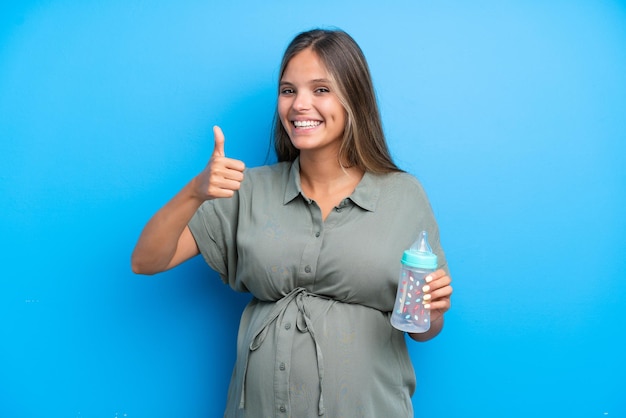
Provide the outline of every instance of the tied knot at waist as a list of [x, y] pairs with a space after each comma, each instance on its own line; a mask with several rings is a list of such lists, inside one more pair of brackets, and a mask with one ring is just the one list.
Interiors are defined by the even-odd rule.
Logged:
[[[298, 311], [296, 322], [297, 330], [303, 333], [308, 332], [315, 346], [319, 383], [319, 389], [320, 393], [318, 405], [318, 416], [324, 415], [323, 394], [322, 384], [324, 376], [323, 354], [316, 337], [309, 311], [307, 308], [307, 297], [312, 296], [328, 299], [322, 296], [312, 293], [303, 288], [296, 288], [288, 294], [276, 302], [274, 307], [260, 326], [253, 334], [249, 347], [248, 354], [256, 350], [262, 345], [266, 338], [268, 333], [269, 327], [276, 322], [280, 323], [289, 305], [295, 301]], [[242, 383], [240, 403], [240, 408], [245, 408], [245, 394], [246, 378], [248, 362], [248, 356], [246, 356]]]

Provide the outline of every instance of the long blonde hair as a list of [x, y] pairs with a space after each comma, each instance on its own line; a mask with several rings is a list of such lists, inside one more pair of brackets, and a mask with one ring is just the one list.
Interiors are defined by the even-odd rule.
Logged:
[[[317, 54], [336, 84], [337, 94], [346, 111], [347, 119], [339, 155], [339, 163], [374, 173], [384, 173], [400, 171], [391, 158], [383, 131], [380, 115], [368, 65], [361, 49], [350, 35], [340, 30], [316, 29], [298, 34], [288, 46], [283, 56], [279, 74], [279, 83], [290, 60], [299, 53], [308, 48]], [[299, 154], [299, 150], [293, 146], [276, 110], [274, 118], [274, 146], [278, 161], [293, 161]]]

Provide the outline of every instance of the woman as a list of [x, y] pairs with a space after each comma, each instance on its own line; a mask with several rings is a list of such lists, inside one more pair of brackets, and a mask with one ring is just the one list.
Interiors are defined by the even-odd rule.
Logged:
[[394, 303], [400, 257], [423, 229], [428, 232], [434, 252], [439, 256], [439, 269], [431, 275], [425, 289], [425, 307], [431, 310], [431, 329], [425, 333], [409, 335], [416, 341], [426, 341], [437, 335], [443, 327], [443, 314], [450, 308], [451, 283], [437, 228], [428, 200], [418, 181], [395, 166], [387, 149], [368, 66], [358, 45], [343, 31], [315, 30], [299, 34], [287, 48], [281, 65], [274, 137], [279, 163], [246, 170], [243, 162], [225, 157], [223, 132], [214, 127], [215, 147], [208, 165], [149, 221], [139, 239], [131, 260], [135, 273], [152, 274], [166, 270], [198, 254], [235, 290], [250, 292], [254, 297], [242, 314], [238, 340], [238, 355], [229, 390], [226, 417], [315, 417], [413, 417], [411, 398], [416, 384], [403, 333], [391, 327], [389, 319]]

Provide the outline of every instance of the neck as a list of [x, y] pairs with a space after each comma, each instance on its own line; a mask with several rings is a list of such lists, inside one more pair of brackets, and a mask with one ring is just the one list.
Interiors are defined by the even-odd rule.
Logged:
[[316, 157], [306, 154], [300, 154], [300, 174], [302, 187], [314, 195], [332, 193], [339, 190], [356, 186], [364, 174], [361, 169], [354, 167], [342, 167], [337, 158], [336, 154], [328, 158], [322, 158]]

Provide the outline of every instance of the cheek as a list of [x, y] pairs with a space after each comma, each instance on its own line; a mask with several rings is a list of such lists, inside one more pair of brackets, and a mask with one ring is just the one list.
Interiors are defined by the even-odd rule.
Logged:
[[283, 98], [282, 100], [279, 98], [277, 106], [277, 111], [281, 121], [282, 122], [284, 127], [287, 128], [286, 123], [288, 124], [288, 119], [289, 105]]
[[283, 119], [281, 117], [281, 124], [284, 130], [288, 135], [289, 136], [291, 136], [291, 124]]
[[344, 127], [347, 121], [347, 115], [344, 108], [342, 107], [334, 107], [330, 113], [328, 114], [333, 116], [331, 118], [333, 122], [333, 123], [337, 125], [337, 129], [339, 126]]
[[347, 117], [347, 113], [345, 109], [339, 100], [335, 98], [335, 99], [327, 101], [323, 105], [325, 113], [330, 116], [334, 123], [341, 124], [345, 124]]
[[278, 112], [282, 115], [283, 115], [288, 112], [291, 106], [292, 100], [291, 98], [284, 96], [279, 94], [278, 97], [277, 102], [277, 106]]

